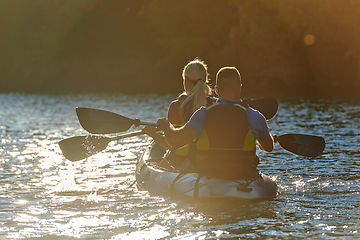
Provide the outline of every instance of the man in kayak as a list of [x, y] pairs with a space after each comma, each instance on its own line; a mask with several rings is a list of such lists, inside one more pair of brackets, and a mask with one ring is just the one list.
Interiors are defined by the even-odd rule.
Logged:
[[195, 167], [195, 171], [206, 175], [229, 179], [250, 179], [259, 174], [256, 167], [260, 161], [256, 155], [256, 142], [262, 151], [271, 152], [274, 148], [274, 141], [269, 131], [265, 117], [258, 111], [248, 107], [248, 104], [240, 99], [241, 87], [241, 77], [239, 71], [234, 67], [224, 67], [219, 70], [216, 76], [216, 83], [215, 90], [219, 97], [217, 103], [209, 107], [203, 107], [196, 111], [188, 122], [182, 127], [177, 129], [166, 119], [159, 119], [157, 123], [159, 124], [159, 129], [164, 131], [166, 140], [168, 144], [175, 148], [179, 148], [189, 143], [196, 141], [196, 145], [194, 153], [190, 160], [191, 164]]

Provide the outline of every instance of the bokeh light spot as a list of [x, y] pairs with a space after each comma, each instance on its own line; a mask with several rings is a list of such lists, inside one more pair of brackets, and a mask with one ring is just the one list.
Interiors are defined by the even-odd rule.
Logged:
[[305, 34], [304, 41], [306, 45], [312, 45], [314, 44], [316, 40], [315, 36], [311, 34], [307, 34], [306, 36]]

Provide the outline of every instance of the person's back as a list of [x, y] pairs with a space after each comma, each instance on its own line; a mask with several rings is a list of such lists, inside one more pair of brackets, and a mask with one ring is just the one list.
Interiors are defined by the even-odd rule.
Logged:
[[[197, 58], [189, 62], [183, 69], [182, 73], [184, 92], [180, 94], [178, 98], [170, 103], [167, 113], [167, 117], [169, 120], [169, 122], [175, 125], [184, 125], [195, 111], [201, 107], [206, 106], [210, 104], [208, 97], [212, 95], [212, 90], [208, 85], [210, 80], [207, 66], [204, 61]], [[172, 149], [172, 147], [168, 145], [162, 135], [157, 132], [155, 127], [147, 126], [142, 131], [153, 138], [157, 143], [164, 147], [168, 149]]]
[[255, 153], [256, 148], [255, 139], [249, 127], [247, 116], [247, 106], [242, 106], [240, 102], [235, 102], [240, 98], [241, 86], [241, 80], [240, 75], [237, 69], [228, 67], [220, 70], [217, 75], [217, 81], [216, 90], [219, 95], [220, 99], [218, 103], [206, 109], [206, 119], [204, 128], [207, 138], [204, 139], [200, 138], [197, 144], [197, 158], [196, 165], [198, 170], [208, 174], [222, 178], [237, 179], [252, 178], [257, 174], [256, 167], [258, 163], [258, 159]]
[[197, 171], [207, 175], [230, 179], [237, 179], [250, 178], [257, 173], [256, 166], [258, 162], [255, 142], [257, 142], [261, 151], [271, 152], [273, 149], [273, 140], [269, 132], [266, 121], [263, 115], [257, 111], [249, 107], [240, 100], [241, 86], [241, 78], [237, 69], [233, 67], [225, 67], [218, 71], [216, 82], [217, 84], [215, 89], [220, 97], [215, 105], [208, 108], [203, 107], [196, 111], [189, 121], [185, 126], [179, 129], [174, 129], [166, 119], [159, 119], [157, 124], [164, 130], [166, 139], [169, 144], [174, 147], [180, 147], [198, 138], [196, 146], [196, 158], [191, 160]]
[[[210, 80], [207, 66], [204, 62], [197, 58], [196, 58], [185, 66], [182, 72], [184, 91], [177, 99], [170, 103], [168, 110], [167, 116], [170, 122], [175, 125], [184, 125], [195, 111], [201, 107], [210, 105], [215, 101], [210, 98], [212, 91], [208, 84]], [[154, 127], [146, 127], [142, 130], [154, 139], [156, 143], [172, 151], [171, 155], [165, 161], [171, 161], [175, 168], [176, 167], [180, 166], [190, 153], [190, 146], [188, 145], [178, 149], [174, 148], [167, 143], [162, 135], [158, 133]]]

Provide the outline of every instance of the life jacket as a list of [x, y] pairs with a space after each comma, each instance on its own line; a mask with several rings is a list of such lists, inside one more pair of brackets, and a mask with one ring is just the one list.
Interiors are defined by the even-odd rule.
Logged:
[[[174, 151], [175, 155], [185, 157], [189, 157], [190, 154], [192, 154], [195, 148], [195, 143], [190, 143], [180, 148], [178, 148]], [[190, 101], [186, 103], [184, 111], [184, 117], [180, 125], [185, 125], [192, 115], [193, 114], [192, 109], [193, 100], [190, 100]], [[207, 100], [207, 103], [206, 107], [208, 107], [215, 103], [215, 101], [217, 100], [212, 97], [209, 96], [205, 99]], [[179, 100], [186, 100], [184, 99], [188, 96], [186, 95], [181, 95], [179, 98]]]
[[207, 117], [204, 129], [196, 145], [196, 155], [192, 162], [200, 173], [207, 175], [228, 179], [241, 179], [253, 177], [257, 172], [256, 167], [259, 162], [256, 152], [255, 138], [250, 130], [247, 119], [246, 108], [238, 104], [224, 105], [226, 104], [217, 103], [207, 108]]

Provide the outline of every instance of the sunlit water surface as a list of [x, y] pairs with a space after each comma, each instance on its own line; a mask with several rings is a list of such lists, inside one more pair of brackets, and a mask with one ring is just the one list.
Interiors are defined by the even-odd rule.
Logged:
[[326, 148], [323, 155], [314, 159], [303, 158], [287, 152], [278, 145], [271, 154], [259, 153], [262, 163], [258, 166], [263, 172], [275, 177], [280, 189], [280, 194], [275, 200], [249, 203], [191, 203], [151, 196], [147, 192], [139, 191], [133, 183], [136, 160], [152, 139], [142, 135], [110, 143], [104, 152], [78, 162], [69, 162], [62, 155], [57, 143], [61, 140], [69, 137], [86, 134], [79, 124], [75, 110], [79, 106], [103, 109], [118, 113], [131, 118], [138, 118], [144, 121], [153, 121], [166, 115], [167, 106], [176, 95], [120, 95], [102, 94], [49, 96], [45, 95], [0, 94], [0, 239], [213, 239], [353, 239], [360, 239], [360, 198], [359, 194], [360, 156], [360, 110], [359, 103], [346, 103], [334, 100], [311, 99], [279, 100], [279, 110], [276, 116], [268, 122], [273, 134], [300, 133], [323, 136], [326, 141]]

